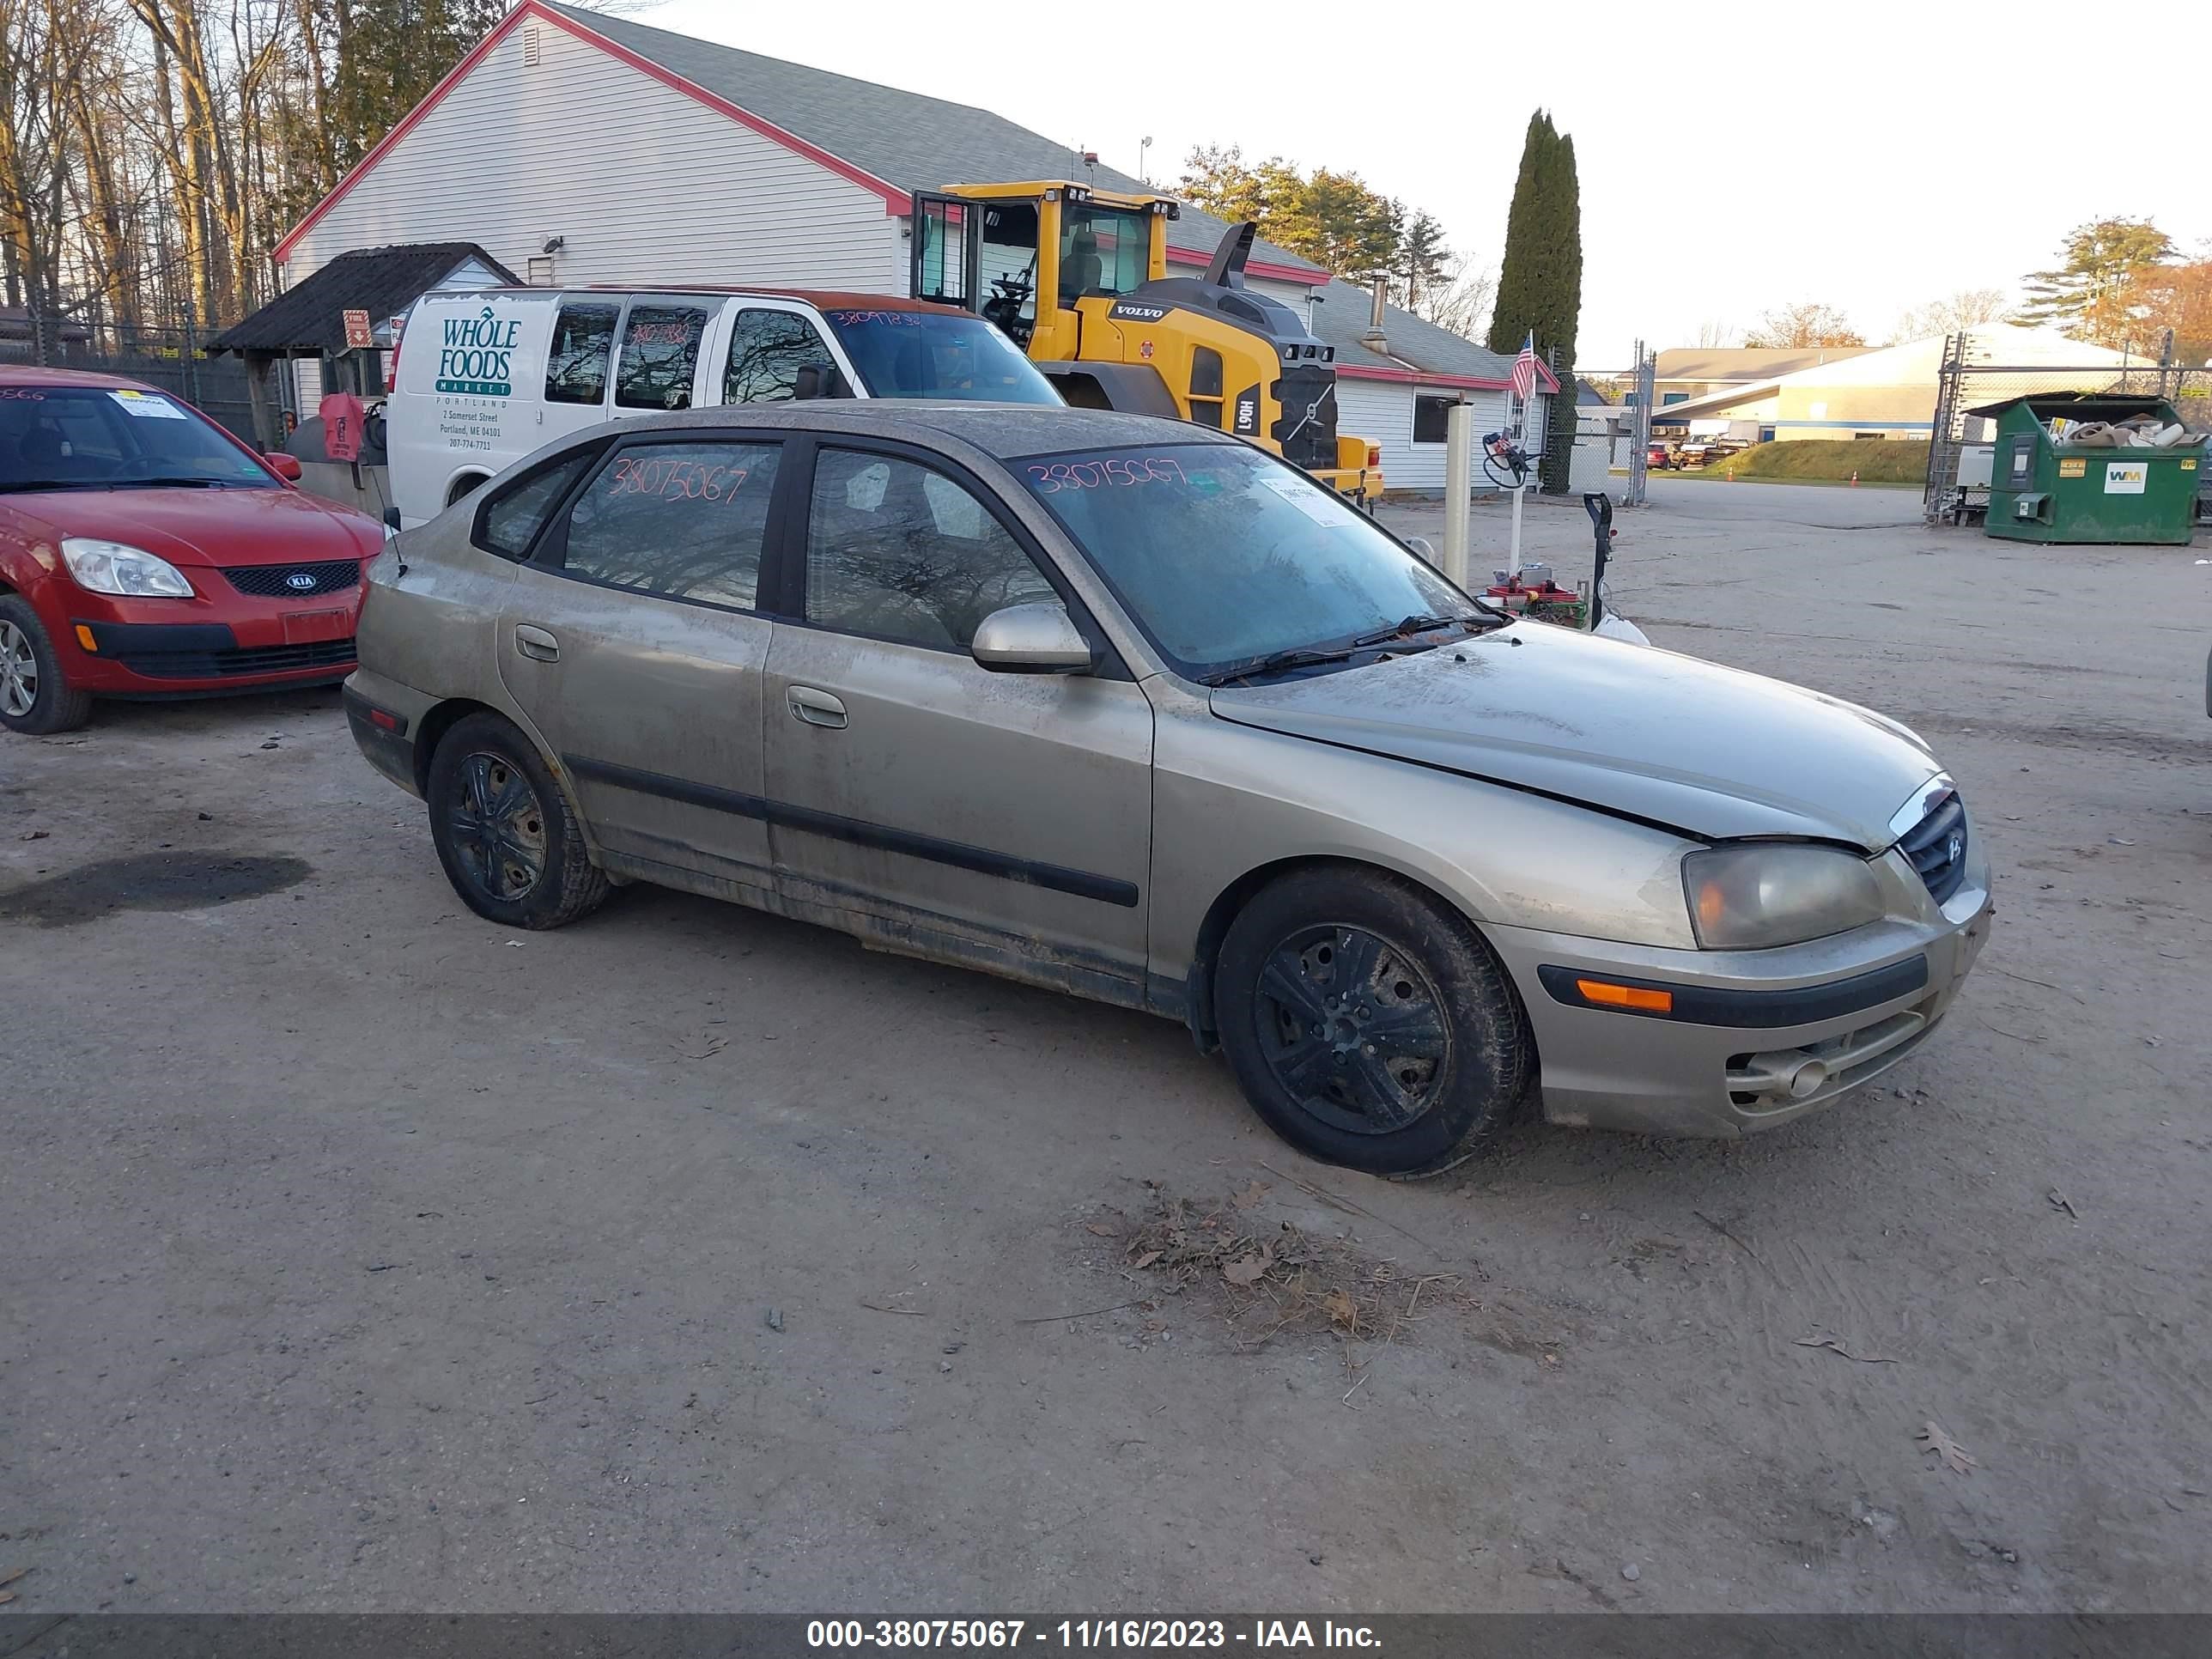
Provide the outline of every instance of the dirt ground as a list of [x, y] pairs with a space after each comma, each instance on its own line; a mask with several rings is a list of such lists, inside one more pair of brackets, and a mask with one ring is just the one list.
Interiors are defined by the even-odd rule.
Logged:
[[[587, 923], [551, 936], [504, 933], [467, 915], [437, 872], [420, 810], [356, 757], [332, 693], [103, 712], [87, 734], [0, 744], [0, 1212], [9, 1243], [0, 1339], [0, 1576], [23, 1566], [15, 1611], [734, 1609], [940, 1613], [1676, 1609], [2203, 1609], [2212, 1603], [2212, 729], [2202, 706], [2212, 550], [2029, 549], [1920, 526], [1907, 494], [1663, 481], [1622, 526], [1615, 597], [1660, 644], [1799, 680], [1896, 713], [1934, 739], [1977, 810], [1999, 876], [1995, 939], [1944, 1032], [1865, 1096], [1750, 1142], [1678, 1144], [1525, 1127], [1494, 1158], [1435, 1184], [1395, 1187], [1305, 1163], [1257, 1126], [1221, 1066], [1166, 1023], [864, 951], [841, 938], [703, 900], [631, 888]], [[1123, 1243], [1177, 1200], [1264, 1241], [1289, 1223], [1363, 1286], [1434, 1287], [1388, 1331], [1306, 1320], [1267, 1336], [1200, 1267], [1180, 1291]], [[1572, 573], [1589, 544], [1579, 512], [1532, 508], [1529, 539]], [[1972, 1459], [1954, 1470], [1917, 1438], [1933, 1423]], [[1504, 515], [1482, 510], [1478, 567], [1500, 545]]]

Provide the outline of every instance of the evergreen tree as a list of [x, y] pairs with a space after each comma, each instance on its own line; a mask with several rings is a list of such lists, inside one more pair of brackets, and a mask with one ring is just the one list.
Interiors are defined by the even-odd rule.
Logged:
[[1504, 252], [1488, 343], [1492, 350], [1515, 356], [1532, 334], [1539, 356], [1549, 363], [1562, 388], [1552, 400], [1540, 482], [1547, 493], [1565, 493], [1575, 430], [1573, 378], [1583, 268], [1577, 174], [1571, 138], [1558, 133], [1547, 112], [1539, 109], [1530, 118], [1509, 214]]
[[2057, 269], [2032, 273], [2023, 280], [2028, 301], [2014, 319], [2025, 326], [2057, 326], [2075, 338], [2116, 348], [2126, 343], [2134, 331], [2128, 295], [2138, 273], [2171, 259], [2174, 251], [2171, 239], [2149, 221], [2116, 217], [2078, 226], [2065, 240], [2063, 263]]
[[1447, 288], [1453, 255], [1445, 243], [1443, 227], [1427, 212], [1416, 210], [1407, 217], [1401, 238], [1395, 275], [1407, 307], [1418, 312], [1443, 289]]

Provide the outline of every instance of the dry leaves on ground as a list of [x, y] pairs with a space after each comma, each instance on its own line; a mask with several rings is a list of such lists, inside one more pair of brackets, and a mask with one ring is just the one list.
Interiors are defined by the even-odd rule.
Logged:
[[1936, 1455], [1941, 1463], [1957, 1474], [1966, 1474], [1976, 1466], [1976, 1461], [1935, 1421], [1929, 1419], [1916, 1437], [1921, 1443], [1921, 1450]]
[[1160, 1277], [1164, 1292], [1210, 1299], [1242, 1345], [1255, 1347], [1285, 1332], [1334, 1332], [1343, 1336], [1389, 1341], [1406, 1340], [1431, 1312], [1469, 1313], [1477, 1306], [1461, 1273], [1413, 1273], [1389, 1259], [1372, 1255], [1352, 1237], [1312, 1235], [1285, 1221], [1267, 1227], [1249, 1214], [1269, 1189], [1258, 1181], [1227, 1200], [1194, 1200], [1158, 1196], [1154, 1218], [1134, 1227], [1086, 1223], [1087, 1232], [1121, 1236], [1128, 1267]]

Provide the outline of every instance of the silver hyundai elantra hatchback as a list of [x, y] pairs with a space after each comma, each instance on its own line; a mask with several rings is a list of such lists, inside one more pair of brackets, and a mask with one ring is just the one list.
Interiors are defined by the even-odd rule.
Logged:
[[1784, 1122], [1863, 1085], [1929, 1037], [1987, 937], [1988, 866], [1960, 793], [1917, 734], [1855, 704], [1686, 657], [1504, 616], [1467, 596], [1345, 501], [1253, 446], [1182, 422], [1071, 409], [816, 401], [702, 410], [599, 427], [544, 448], [389, 548], [373, 567], [346, 707], [367, 758], [428, 804], [437, 855], [463, 901], [491, 921], [538, 929], [574, 921], [630, 880], [678, 886], [847, 931], [872, 947], [948, 961], [1180, 1020], [1227, 1062], [1267, 1123], [1313, 1156], [1381, 1174], [1432, 1173], [1471, 1155], [1531, 1097], [1557, 1123], [1725, 1136]]

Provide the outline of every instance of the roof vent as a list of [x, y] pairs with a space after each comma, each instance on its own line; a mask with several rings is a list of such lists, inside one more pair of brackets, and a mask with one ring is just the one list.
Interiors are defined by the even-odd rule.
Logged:
[[1387, 286], [1385, 278], [1376, 277], [1372, 283], [1370, 323], [1362, 337], [1362, 343], [1378, 352], [1387, 349], [1387, 337], [1384, 325], [1387, 303]]
[[536, 22], [526, 23], [523, 30], [523, 60], [526, 66], [534, 66], [539, 64], [541, 51], [541, 29]]

